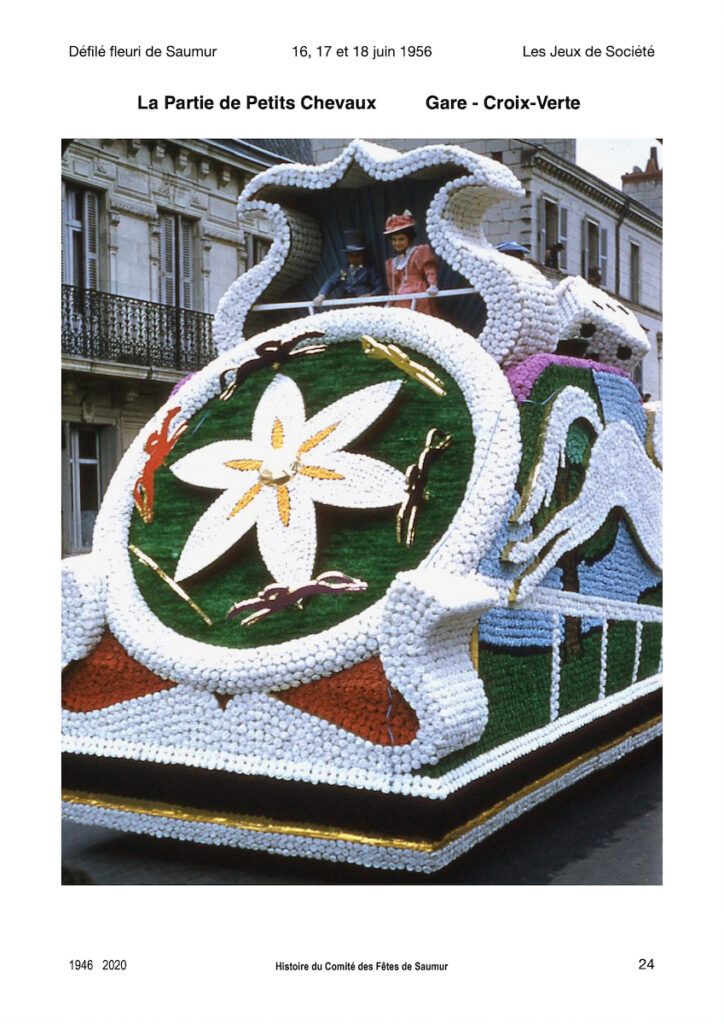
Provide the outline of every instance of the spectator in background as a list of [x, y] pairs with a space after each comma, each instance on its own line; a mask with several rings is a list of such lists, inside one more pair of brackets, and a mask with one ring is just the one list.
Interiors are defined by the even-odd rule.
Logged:
[[516, 241], [509, 240], [499, 244], [496, 247], [497, 250], [507, 255], [523, 260], [529, 255], [529, 249]]
[[547, 268], [559, 270], [559, 257], [564, 248], [564, 243], [557, 242], [548, 247], [545, 252], [544, 264]]

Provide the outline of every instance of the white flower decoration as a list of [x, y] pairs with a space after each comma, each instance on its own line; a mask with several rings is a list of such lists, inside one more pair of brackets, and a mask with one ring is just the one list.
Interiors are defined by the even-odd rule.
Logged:
[[250, 440], [237, 439], [214, 442], [183, 457], [169, 468], [182, 481], [200, 487], [221, 489], [225, 491], [203, 514], [189, 535], [176, 569], [176, 581], [187, 579], [215, 561], [256, 525], [258, 546], [262, 559], [276, 581], [292, 587], [312, 578], [317, 546], [315, 502], [346, 508], [382, 508], [401, 504], [405, 493], [405, 477], [399, 470], [371, 457], [341, 451], [380, 416], [396, 396], [402, 381], [392, 381], [369, 386], [343, 397], [306, 421], [303, 396], [295, 382], [279, 373], [263, 394], [255, 412]]

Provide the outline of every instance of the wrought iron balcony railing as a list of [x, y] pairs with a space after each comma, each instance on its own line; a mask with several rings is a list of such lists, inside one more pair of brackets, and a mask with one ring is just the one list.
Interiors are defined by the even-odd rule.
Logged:
[[212, 315], [204, 313], [64, 284], [62, 291], [62, 354], [93, 360], [194, 371], [207, 364], [215, 355], [212, 342]]

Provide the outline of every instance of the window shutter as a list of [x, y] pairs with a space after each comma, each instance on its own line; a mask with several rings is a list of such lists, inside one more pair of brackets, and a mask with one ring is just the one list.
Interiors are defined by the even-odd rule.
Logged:
[[629, 261], [630, 265], [630, 297], [632, 301], [638, 303], [640, 300], [640, 249], [637, 243], [630, 242], [630, 257]]
[[193, 298], [193, 236], [192, 225], [189, 221], [179, 218], [179, 231], [178, 235], [179, 247], [179, 305], [185, 309], [193, 309]]
[[84, 267], [84, 284], [86, 288], [98, 289], [99, 217], [99, 209], [98, 194], [86, 190], [83, 194], [83, 245]]
[[176, 305], [175, 282], [175, 243], [174, 218], [172, 214], [161, 213], [160, 221], [160, 299], [163, 304], [172, 306]]
[[559, 252], [558, 259], [558, 269], [564, 271], [567, 269], [568, 244], [568, 209], [560, 207], [559, 212], [558, 241], [563, 245], [563, 249]]
[[67, 284], [71, 283], [69, 271], [69, 255], [70, 235], [68, 223], [68, 190], [64, 181], [62, 184], [62, 225], [61, 248], [61, 279], [63, 284]]
[[539, 251], [538, 258], [541, 264], [545, 263], [546, 240], [545, 221], [545, 206], [543, 197], [539, 196], [537, 200], [537, 234]]
[[112, 426], [105, 426], [99, 429], [99, 482], [102, 496], [105, 492], [119, 460], [120, 431], [118, 427]]
[[61, 513], [63, 548], [64, 555], [70, 552], [73, 548], [73, 538], [71, 534], [73, 513], [72, 512], [73, 505], [72, 488], [72, 477], [70, 456], [71, 446], [69, 422], [63, 420], [61, 439], [62, 445], [61, 476]]
[[581, 276], [587, 279], [588, 261], [587, 240], [588, 236], [586, 219], [584, 218], [581, 222], [581, 260], [580, 264], [581, 268]]
[[602, 227], [599, 233], [600, 256], [599, 265], [601, 273], [601, 286], [605, 287], [607, 284], [608, 242], [608, 230]]

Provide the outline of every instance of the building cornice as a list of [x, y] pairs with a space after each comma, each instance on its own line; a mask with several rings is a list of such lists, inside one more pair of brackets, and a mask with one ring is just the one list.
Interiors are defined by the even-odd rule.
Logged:
[[155, 219], [158, 215], [158, 211], [155, 203], [138, 201], [119, 196], [114, 189], [108, 207], [109, 213], [125, 213], [149, 219]]
[[226, 158], [232, 157], [241, 162], [246, 160], [255, 165], [266, 167], [281, 163], [292, 163], [289, 158], [258, 146], [241, 139], [234, 139], [234, 148], [218, 141], [209, 139], [201, 139], [200, 141], [207, 146], [224, 154]]
[[568, 185], [619, 215], [624, 211], [628, 222], [636, 224], [658, 237], [662, 236], [663, 231], [661, 218], [641, 203], [605, 182], [586, 170], [559, 157], [542, 147], [531, 147], [523, 157], [524, 166], [534, 168], [563, 183]]
[[165, 367], [145, 366], [138, 364], [120, 364], [116, 362], [105, 360], [96, 360], [73, 356], [63, 355], [61, 361], [61, 369], [65, 371], [124, 380], [149, 381], [168, 383], [176, 383], [187, 375], [188, 371], [181, 371]]
[[[260, 149], [257, 154], [250, 148], [248, 155], [207, 140], [168, 139], [128, 139], [70, 139], [63, 153], [63, 172], [69, 177], [84, 178], [74, 173], [70, 161], [74, 155], [94, 161], [97, 168], [111, 160], [115, 166], [128, 168], [134, 171], [168, 174], [161, 166], [161, 161], [168, 157], [172, 157], [174, 166], [172, 172], [181, 180], [188, 182], [187, 170], [192, 159], [198, 170], [198, 178], [195, 183], [197, 188], [204, 189], [209, 187], [206, 180], [215, 171], [222, 186], [230, 183], [235, 176], [239, 191], [249, 179], [275, 162]], [[138, 156], [142, 145], [151, 150], [151, 165], [139, 163]], [[110, 145], [125, 142], [125, 152], [109, 152]], [[288, 162], [280, 156], [278, 162]]]
[[231, 229], [214, 224], [208, 220], [204, 220], [203, 233], [204, 238], [230, 244], [239, 245], [243, 244], [245, 236], [243, 228]]

